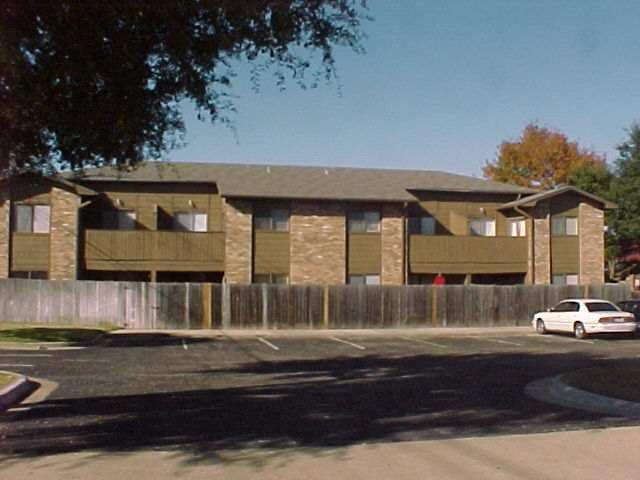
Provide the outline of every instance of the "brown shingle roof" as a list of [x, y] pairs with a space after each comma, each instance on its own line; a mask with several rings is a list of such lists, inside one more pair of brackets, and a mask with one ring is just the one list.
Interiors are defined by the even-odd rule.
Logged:
[[573, 192], [602, 204], [604, 209], [614, 209], [618, 207], [615, 203], [598, 196], [589, 193], [576, 187], [568, 185], [564, 185], [548, 191], [540, 192], [536, 194], [504, 204], [499, 208], [502, 210], [517, 207], [533, 207], [540, 201], [545, 200], [569, 192]]
[[428, 190], [484, 193], [533, 194], [537, 190], [439, 171], [375, 169], [356, 168], [226, 164], [222, 163], [191, 163], [147, 162], [128, 172], [108, 167], [87, 170], [81, 176], [66, 176], [70, 179], [89, 181], [176, 182], [215, 182], [223, 196], [236, 197], [323, 199], [397, 201], [411, 201], [416, 199], [409, 190]]

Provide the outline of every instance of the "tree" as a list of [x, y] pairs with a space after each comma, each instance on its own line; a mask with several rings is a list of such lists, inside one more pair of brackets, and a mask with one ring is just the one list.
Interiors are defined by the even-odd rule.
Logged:
[[514, 141], [505, 141], [499, 147], [497, 158], [491, 162], [487, 162], [483, 170], [484, 178], [535, 188], [552, 188], [560, 184], [567, 183], [571, 173], [581, 167], [588, 166], [601, 169], [605, 164], [604, 158], [568, 140], [567, 136], [560, 132], [530, 123], [525, 128], [520, 138]]
[[331, 81], [335, 76], [334, 48], [341, 45], [362, 53], [362, 22], [368, 18], [366, 0], [184, 0], [151, 2], [147, 0], [74, 1], [4, 0], [0, 6], [0, 168], [1, 172], [27, 170], [47, 171], [104, 164], [134, 164], [145, 158], [157, 158], [180, 139], [185, 129], [178, 103], [186, 99], [194, 102], [202, 119], [221, 122], [229, 122], [228, 114], [233, 108], [230, 91], [236, 63], [246, 62], [252, 65], [252, 76], [255, 86], [264, 72], [271, 70], [280, 86], [290, 80], [303, 87], [313, 86], [323, 77]]
[[569, 178], [569, 183], [588, 192], [602, 197], [617, 203], [618, 208], [606, 213], [606, 221], [608, 228], [606, 239], [606, 255], [609, 278], [614, 279], [624, 278], [631, 273], [637, 273], [640, 269], [638, 261], [640, 257], [640, 126], [636, 124], [630, 128], [628, 140], [618, 146], [618, 156], [613, 173], [607, 166], [591, 165], [585, 165], [573, 171]]
[[618, 147], [619, 154], [616, 163], [616, 176], [612, 183], [612, 192], [613, 200], [618, 204], [618, 208], [612, 218], [612, 225], [618, 238], [623, 241], [640, 241], [640, 124], [634, 124], [629, 131], [629, 138]]

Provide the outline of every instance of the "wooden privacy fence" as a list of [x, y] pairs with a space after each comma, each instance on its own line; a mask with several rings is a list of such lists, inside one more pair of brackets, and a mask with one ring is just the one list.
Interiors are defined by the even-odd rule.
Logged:
[[191, 283], [160, 283], [32, 280], [10, 279], [0, 281], [0, 321], [21, 323], [94, 325], [107, 324], [140, 329], [224, 329], [235, 328], [248, 329], [397, 328], [401, 327], [520, 326], [528, 325], [533, 313], [545, 309], [566, 298], [600, 297], [615, 302], [635, 296], [626, 284], [570, 286], [543, 285], [491, 286], [365, 286], [228, 285]]

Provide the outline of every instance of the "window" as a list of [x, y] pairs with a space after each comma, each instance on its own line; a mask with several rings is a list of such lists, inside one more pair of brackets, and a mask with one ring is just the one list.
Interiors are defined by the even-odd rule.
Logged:
[[428, 216], [424, 216], [420, 217], [410, 217], [408, 227], [410, 234], [431, 235], [435, 235], [436, 231], [436, 221], [434, 217]]
[[50, 229], [50, 206], [46, 205], [25, 205], [19, 204], [15, 206], [15, 212], [14, 231], [21, 233], [49, 233]]
[[116, 211], [103, 212], [103, 226], [107, 229], [128, 230], [132, 230], [136, 228], [136, 222], [137, 216], [135, 211], [123, 210]]
[[508, 226], [508, 236], [515, 237], [522, 237], [526, 236], [526, 223], [524, 218], [515, 218], [511, 219], [508, 219], [507, 228]]
[[285, 232], [289, 230], [289, 212], [285, 209], [271, 209], [269, 210], [257, 211], [254, 216], [254, 226], [256, 230], [279, 231]]
[[576, 302], [566, 301], [568, 302], [562, 302], [556, 305], [552, 310], [554, 312], [575, 312], [579, 311], [579, 304]]
[[554, 274], [552, 280], [552, 284], [561, 285], [578, 285], [578, 274]]
[[204, 232], [208, 231], [207, 222], [208, 224], [208, 217], [206, 213], [188, 212], [178, 212], [174, 214], [174, 229], [178, 230], [196, 232]]
[[469, 223], [469, 229], [471, 235], [480, 236], [496, 236], [495, 227], [495, 219], [480, 218], [482, 219], [471, 219]]
[[553, 216], [552, 219], [552, 235], [557, 236], [574, 235], [578, 235], [578, 226], [577, 217], [565, 216]]
[[380, 229], [380, 212], [371, 210], [373, 211], [354, 211], [349, 214], [348, 223], [348, 231], [351, 233], [377, 233]]
[[380, 275], [349, 275], [348, 280], [348, 284], [353, 285], [380, 285]]
[[260, 274], [254, 274], [253, 279], [253, 283], [278, 284], [288, 284], [288, 274], [264, 273]]
[[34, 279], [44, 279], [44, 280], [48, 279], [48, 272], [44, 271], [11, 271], [10, 274], [10, 278]]
[[588, 302], [584, 304], [589, 312], [613, 311], [621, 311], [616, 306], [609, 302]]

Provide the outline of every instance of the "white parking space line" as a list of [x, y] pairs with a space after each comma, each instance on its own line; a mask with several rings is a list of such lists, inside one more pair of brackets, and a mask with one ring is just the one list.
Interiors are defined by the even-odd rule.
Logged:
[[346, 340], [344, 340], [334, 336], [330, 336], [332, 337], [327, 337], [337, 342], [345, 344], [353, 347], [360, 350], [366, 350], [366, 347]]
[[544, 336], [539, 336], [540, 340], [551, 343], [574, 342], [580, 343], [595, 344], [596, 342], [592, 340], [584, 339], [577, 339], [573, 337], [556, 335], [546, 335]]
[[444, 349], [448, 348], [448, 346], [434, 342], [417, 338], [402, 336], [398, 338], [400, 338], [406, 340], [413, 341], [425, 344], [439, 348], [443, 348]]
[[18, 353], [14, 354], [0, 354], [0, 357], [51, 357], [54, 355], [50, 354], [39, 354], [21, 353]]
[[274, 350], [279, 351], [280, 349], [280, 348], [267, 340], [261, 337], [256, 337], [258, 341], [259, 341], [268, 346]]
[[484, 338], [485, 340], [503, 344], [517, 346], [523, 346], [523, 344], [517, 342], [500, 339], [494, 338]]
[[27, 364], [0, 364], [0, 367], [16, 367], [29, 368], [33, 368], [34, 366], [35, 365]]

